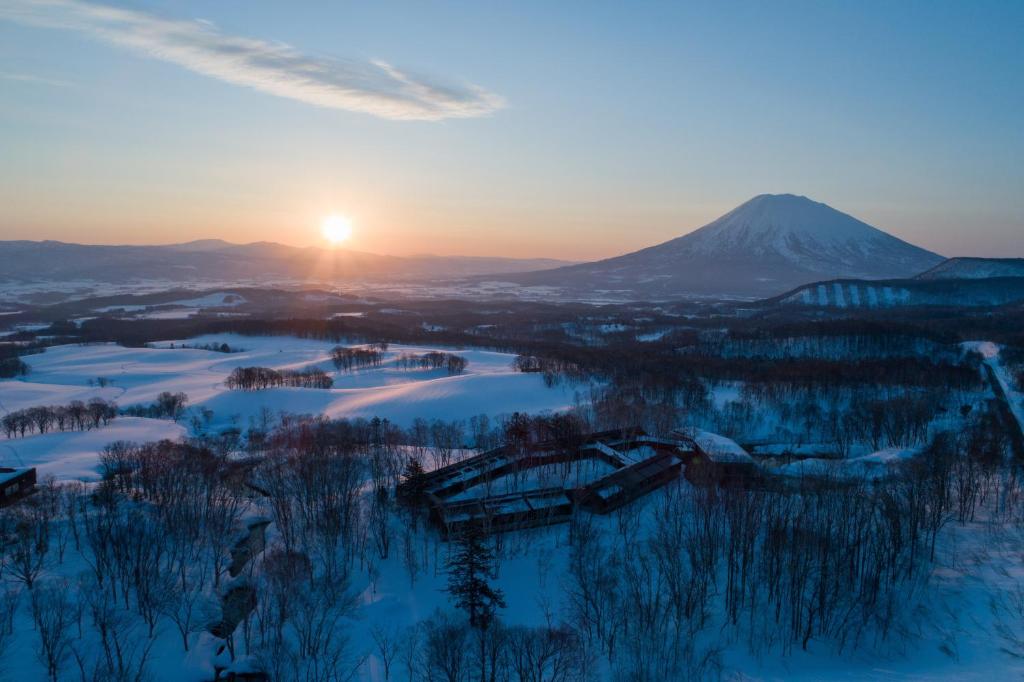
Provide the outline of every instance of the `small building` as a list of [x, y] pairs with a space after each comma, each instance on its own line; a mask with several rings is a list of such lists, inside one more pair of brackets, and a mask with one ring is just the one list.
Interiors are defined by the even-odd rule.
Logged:
[[671, 435], [677, 438], [694, 444], [685, 462], [685, 478], [695, 485], [711, 485], [749, 487], [760, 479], [756, 462], [752, 456], [734, 441], [718, 434], [698, 430], [690, 433], [675, 432]]
[[37, 479], [36, 468], [17, 469], [0, 467], [0, 507], [6, 507], [34, 492]]

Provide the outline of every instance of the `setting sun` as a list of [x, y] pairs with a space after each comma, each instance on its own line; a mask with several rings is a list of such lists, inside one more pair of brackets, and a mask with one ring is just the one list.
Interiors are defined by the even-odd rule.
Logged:
[[346, 217], [337, 215], [332, 215], [325, 218], [321, 224], [321, 231], [324, 238], [329, 242], [333, 244], [338, 244], [350, 239], [352, 232], [352, 225], [351, 220]]

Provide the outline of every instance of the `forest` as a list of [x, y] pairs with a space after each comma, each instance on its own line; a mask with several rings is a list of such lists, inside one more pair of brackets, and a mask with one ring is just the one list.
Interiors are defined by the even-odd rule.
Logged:
[[[381, 420], [286, 418], [261, 437], [249, 436], [248, 457], [239, 459], [212, 439], [182, 443], [112, 444], [101, 454], [102, 482], [98, 487], [44, 481], [29, 502], [1, 511], [5, 623], [19, 609], [30, 614], [38, 640], [33, 648], [52, 679], [143, 679], [161, 632], [175, 633], [182, 654], [207, 643], [201, 632], [224, 643], [215, 661], [226, 670], [258, 669], [274, 680], [346, 680], [372, 659], [384, 668], [384, 679], [471, 680], [654, 680], [713, 677], [722, 672], [722, 647], [785, 655], [814, 646], [869, 651], [905, 637], [916, 600], [925, 593], [942, 531], [951, 524], [1024, 524], [1023, 491], [1015, 467], [1007, 468], [999, 435], [980, 421], [971, 429], [934, 438], [924, 456], [890, 479], [849, 485], [806, 486], [795, 493], [671, 484], [658, 495], [604, 519], [583, 515], [564, 528], [503, 536], [470, 533], [447, 544], [430, 530], [418, 507], [402, 505], [395, 490], [414, 485], [423, 470], [458, 460], [466, 443], [478, 450], [509, 443], [521, 449], [556, 437], [571, 448], [573, 436], [597, 428], [580, 412], [571, 418], [516, 415], [496, 423], [474, 419], [473, 428], [421, 421], [406, 430]], [[503, 592], [494, 580], [530, 543], [555, 543], [565, 555], [562, 602], [542, 628], [504, 623], [506, 602], [530, 596]], [[362, 637], [356, 586], [377, 581], [387, 563], [401, 567], [411, 590], [432, 575], [442, 577], [450, 606], [404, 628], [373, 624], [369, 639]], [[0, 647], [12, 631], [0, 627]]]
[[[0, 676], [15, 675], [26, 657], [52, 680], [146, 680], [171, 661], [198, 660], [210, 665], [203, 679], [337, 680], [538, 681], [721, 679], [763, 660], [805, 661], [807, 656], [897, 658], [938, 637], [952, 603], [984, 620], [1001, 655], [1024, 656], [1024, 612], [1012, 582], [986, 583], [987, 592], [951, 592], [940, 577], [985, 560], [995, 573], [1018, 571], [1012, 548], [1024, 534], [1024, 491], [1006, 417], [986, 368], [1001, 362], [1019, 391], [1024, 363], [1013, 310], [980, 319], [806, 319], [672, 318], [653, 310], [515, 309], [511, 317], [456, 307], [428, 311], [437, 331], [424, 330], [423, 315], [306, 320], [286, 319], [131, 320], [63, 326], [24, 341], [24, 352], [45, 353], [48, 345], [118, 341], [139, 346], [206, 333], [238, 333], [244, 338], [292, 335], [328, 343], [324, 362], [293, 370], [246, 364], [232, 369], [224, 384], [239, 395], [272, 387], [329, 390], [339, 378], [372, 371], [472, 373], [465, 348], [513, 352], [508, 370], [576, 390], [577, 402], [566, 412], [448, 419], [425, 415], [400, 424], [383, 419], [338, 419], [266, 410], [257, 417], [218, 428], [181, 393], [165, 392], [150, 404], [76, 403], [14, 411], [2, 423], [12, 443], [36, 433], [97, 428], [121, 415], [181, 421], [190, 434], [183, 442], [112, 442], [101, 452], [99, 482], [87, 484], [42, 478], [35, 495], [0, 511]], [[571, 451], [590, 433], [626, 428], [666, 435], [681, 426], [730, 438], [751, 453], [758, 475], [697, 484], [683, 477], [607, 515], [578, 514], [562, 525], [489, 535], [483, 527], [445, 539], [411, 498], [426, 473], [498, 447], [525, 454], [543, 442]], [[900, 453], [867, 469], [822, 469], [823, 474], [793, 477], [792, 466], [810, 462], [853, 463], [887, 452]], [[941, 655], [954, 661], [968, 645], [953, 624], [941, 636]], [[1004, 344], [995, 360], [960, 344], [988, 333]], [[177, 342], [168, 350], [237, 352], [235, 345]], [[418, 608], [387, 611], [381, 604], [415, 599]], [[523, 474], [518, 485], [550, 485], [559, 478], [534, 480]], [[402, 342], [439, 350], [389, 351]]]

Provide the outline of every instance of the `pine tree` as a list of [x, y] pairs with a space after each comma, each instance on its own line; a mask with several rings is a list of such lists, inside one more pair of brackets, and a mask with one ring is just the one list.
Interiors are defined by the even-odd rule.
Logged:
[[398, 497], [410, 504], [418, 504], [421, 500], [423, 492], [423, 479], [425, 472], [417, 457], [411, 457], [407, 463], [402, 474], [402, 480], [398, 485], [396, 493]]
[[457, 607], [467, 612], [471, 626], [485, 632], [495, 619], [497, 609], [506, 607], [503, 591], [490, 585], [489, 581], [493, 572], [495, 559], [493, 551], [486, 543], [486, 536], [481, 528], [474, 526], [467, 530], [460, 539], [458, 549], [445, 565], [448, 571], [448, 584], [447, 591], [453, 598]]
[[[448, 592], [455, 601], [455, 605], [468, 613], [470, 626], [477, 630], [477, 640], [479, 644], [479, 669], [481, 682], [487, 682], [487, 656], [488, 630], [495, 620], [497, 608], [506, 608], [503, 591], [490, 585], [489, 581], [494, 571], [495, 557], [493, 551], [486, 543], [486, 535], [479, 526], [472, 526], [459, 538], [458, 551], [447, 561], [448, 579]], [[494, 681], [496, 671], [492, 665], [490, 680]]]

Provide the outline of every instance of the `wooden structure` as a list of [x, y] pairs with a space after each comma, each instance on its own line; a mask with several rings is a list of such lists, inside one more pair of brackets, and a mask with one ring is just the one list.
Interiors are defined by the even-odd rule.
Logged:
[[0, 467], [0, 507], [5, 507], [29, 495], [35, 491], [37, 476], [35, 468], [17, 469]]
[[[579, 510], [599, 514], [609, 513], [678, 478], [684, 461], [695, 456], [696, 443], [691, 439], [653, 437], [635, 429], [597, 433], [569, 446], [563, 443], [548, 442], [535, 444], [524, 451], [501, 447], [426, 474], [417, 482], [418, 499], [428, 510], [431, 520], [445, 536], [457, 535], [471, 526], [483, 527], [489, 532], [499, 532], [566, 522]], [[522, 475], [532, 469], [557, 464], [580, 463], [588, 460], [611, 469], [609, 473], [587, 483], [576, 486], [526, 488], [515, 492], [490, 493], [496, 483], [507, 477]], [[473, 489], [479, 489], [479, 495], [465, 495]]]

